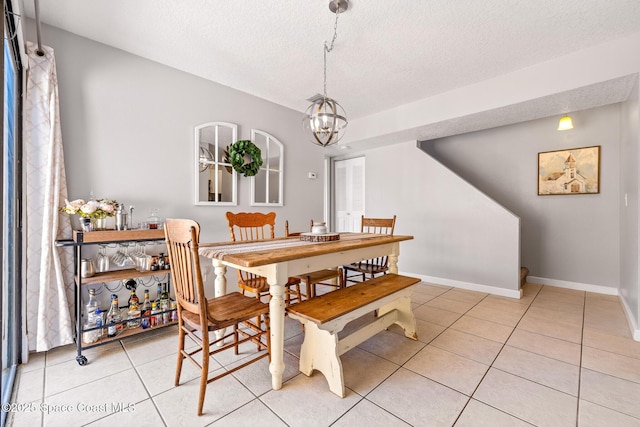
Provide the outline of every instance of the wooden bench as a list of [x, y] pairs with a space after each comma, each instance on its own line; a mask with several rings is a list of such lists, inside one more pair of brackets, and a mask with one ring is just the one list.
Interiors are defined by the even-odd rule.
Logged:
[[[345, 396], [344, 380], [340, 356], [396, 322], [404, 329], [405, 336], [417, 340], [416, 325], [410, 304], [410, 296], [420, 279], [394, 274], [387, 274], [358, 284], [334, 291], [289, 307], [288, 312], [290, 317], [299, 321], [304, 325], [305, 335], [300, 354], [300, 371], [309, 377], [314, 369], [323, 373], [329, 384], [330, 390], [341, 397]], [[339, 338], [338, 333], [342, 331], [346, 324], [373, 311], [377, 311], [376, 319], [347, 335]]]

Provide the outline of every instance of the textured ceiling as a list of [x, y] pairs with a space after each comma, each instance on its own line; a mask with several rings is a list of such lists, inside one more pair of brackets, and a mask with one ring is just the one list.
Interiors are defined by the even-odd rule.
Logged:
[[[328, 55], [328, 95], [339, 100], [351, 120], [475, 83], [640, 31], [640, 0], [368, 0], [352, 0], [348, 11], [340, 16], [335, 50]], [[135, 0], [39, 0], [42, 22], [202, 77], [300, 111], [308, 106], [307, 98], [322, 91], [322, 66], [323, 42], [332, 38], [335, 15], [328, 10], [328, 0]], [[33, 0], [23, 0], [27, 15], [33, 17]]]
[[571, 111], [593, 108], [620, 102], [627, 100], [638, 77], [635, 74], [614, 79], [547, 96], [534, 99], [528, 101], [481, 112], [400, 131], [390, 135], [381, 135], [364, 140], [351, 141], [346, 145], [331, 146], [327, 149], [334, 155], [340, 155], [342, 149], [348, 149], [356, 151], [365, 150], [410, 140], [425, 141], [497, 127], [547, 117], [553, 115], [559, 116], [567, 112], [566, 105], [572, 106]]

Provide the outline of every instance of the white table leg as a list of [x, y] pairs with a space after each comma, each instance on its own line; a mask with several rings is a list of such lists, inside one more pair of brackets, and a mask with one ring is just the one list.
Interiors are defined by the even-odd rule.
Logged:
[[389, 269], [389, 273], [399, 274], [398, 273], [398, 269], [397, 265], [399, 253], [399, 243], [394, 243], [392, 253], [388, 255]]
[[[214, 297], [218, 297], [222, 296], [226, 294], [226, 267], [221, 261], [217, 259], [213, 259], [212, 262], [214, 269], [215, 274], [214, 289]], [[225, 333], [225, 329], [222, 329], [215, 332], [217, 340], [223, 337]], [[224, 342], [219, 340], [218, 346], [223, 346]]]
[[282, 385], [282, 375], [284, 371], [284, 328], [285, 306], [284, 295], [285, 287], [281, 284], [270, 284], [270, 289], [271, 299], [269, 303], [270, 310], [271, 346], [271, 361], [269, 369], [272, 375], [272, 389], [279, 390]]

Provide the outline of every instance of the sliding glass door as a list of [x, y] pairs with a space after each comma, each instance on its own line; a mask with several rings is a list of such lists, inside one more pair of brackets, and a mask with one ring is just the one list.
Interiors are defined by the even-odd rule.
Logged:
[[[17, 366], [20, 362], [21, 298], [21, 216], [20, 210], [21, 190], [21, 167], [22, 151], [20, 133], [20, 113], [21, 73], [15, 33], [16, 29], [11, 18], [7, 20], [5, 14], [5, 34], [3, 46], [3, 66], [4, 82], [2, 91], [3, 95], [3, 123], [2, 190], [2, 266], [1, 276], [2, 280], [1, 306], [2, 322], [2, 403], [9, 401]], [[4, 425], [6, 412], [2, 411], [2, 425]], [[11, 9], [10, 4], [5, 6], [5, 12]]]

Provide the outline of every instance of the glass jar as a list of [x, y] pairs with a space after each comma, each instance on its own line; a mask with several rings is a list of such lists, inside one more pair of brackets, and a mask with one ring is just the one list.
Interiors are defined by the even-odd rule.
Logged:
[[151, 208], [149, 212], [150, 212], [150, 215], [147, 220], [148, 225], [149, 229], [159, 229], [160, 219], [158, 215], [159, 210], [156, 208]]

